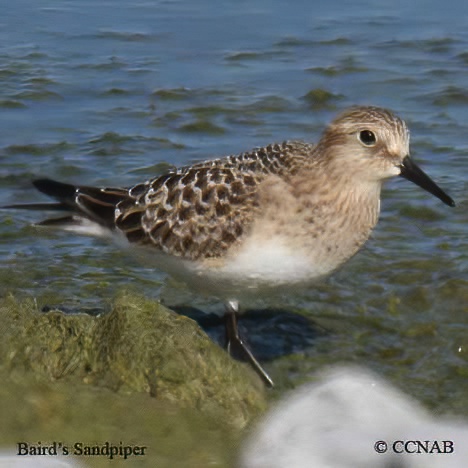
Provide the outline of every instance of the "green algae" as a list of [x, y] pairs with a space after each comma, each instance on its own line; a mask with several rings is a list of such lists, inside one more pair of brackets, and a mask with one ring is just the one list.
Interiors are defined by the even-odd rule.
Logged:
[[62, 100], [65, 98], [58, 93], [51, 91], [42, 89], [44, 90], [27, 90], [16, 93], [13, 97], [16, 100], [26, 100], [39, 101], [58, 100]]
[[29, 154], [35, 156], [43, 155], [48, 154], [59, 154], [72, 148], [74, 146], [65, 141], [58, 141], [60, 142], [45, 144], [18, 144], [7, 146], [3, 151], [7, 154], [13, 156], [19, 154]]
[[198, 120], [182, 125], [179, 129], [180, 131], [188, 133], [204, 133], [212, 135], [221, 135], [225, 133], [225, 129], [207, 120]]
[[229, 62], [233, 62], [252, 61], [265, 61], [274, 59], [278, 57], [283, 57], [287, 55], [281, 50], [271, 50], [269, 51], [259, 51], [261, 52], [253, 51], [246, 51], [230, 53], [226, 55], [225, 60]]
[[162, 100], [177, 100], [175, 101], [187, 99], [194, 92], [186, 88], [180, 87], [181, 88], [160, 89], [153, 91], [152, 96], [156, 97]]
[[129, 95], [130, 93], [128, 90], [120, 88], [114, 87], [112, 88], [111, 88], [102, 93], [103, 96], [116, 96]]
[[444, 215], [432, 208], [423, 206], [416, 206], [406, 205], [400, 208], [399, 212], [401, 216], [406, 217], [410, 219], [426, 221], [438, 221], [444, 219], [445, 217]]
[[313, 110], [328, 109], [333, 109], [335, 105], [336, 101], [342, 98], [342, 96], [337, 94], [332, 93], [324, 89], [318, 88], [311, 90], [302, 97], [309, 105]]
[[11, 109], [17, 109], [24, 108], [28, 107], [25, 104], [20, 101], [13, 99], [4, 99], [0, 100], [0, 108]]

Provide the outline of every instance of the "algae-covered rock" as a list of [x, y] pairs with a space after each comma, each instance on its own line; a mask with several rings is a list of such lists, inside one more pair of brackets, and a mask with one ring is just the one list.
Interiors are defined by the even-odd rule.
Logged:
[[[1, 340], [0, 345], [0, 377], [2, 381], [0, 392], [0, 445], [10, 446], [22, 440], [51, 442], [63, 438], [62, 443], [105, 443], [108, 439], [150, 446], [151, 450], [138, 461], [146, 466], [228, 466], [227, 459], [244, 426], [265, 408], [264, 390], [257, 377], [248, 366], [234, 361], [220, 348], [210, 340], [194, 321], [171, 311], [156, 303], [137, 296], [123, 295], [115, 301], [110, 312], [98, 317], [81, 314], [66, 314], [55, 309], [43, 314], [32, 301], [19, 301], [9, 298], [0, 301]], [[90, 457], [91, 466], [102, 466], [109, 462], [105, 457]]]
[[146, 392], [156, 398], [203, 409], [207, 408], [231, 411], [231, 422], [241, 427], [249, 418], [250, 413], [259, 409], [263, 400], [263, 391], [255, 375], [248, 367], [233, 360], [218, 346], [212, 342], [193, 320], [175, 313], [154, 302], [135, 296], [121, 296], [114, 304], [111, 312], [95, 318], [85, 314], [64, 314], [58, 310], [42, 313], [30, 302], [19, 303], [10, 298], [0, 306], [1, 319], [5, 330], [0, 345], [3, 365], [15, 372], [22, 370], [53, 380], [64, 380], [100, 386], [123, 392]]

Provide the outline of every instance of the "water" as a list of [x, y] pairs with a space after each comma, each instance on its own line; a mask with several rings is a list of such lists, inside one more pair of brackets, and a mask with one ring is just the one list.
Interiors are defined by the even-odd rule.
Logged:
[[[378, 6], [368, 0], [325, 3], [264, 1], [246, 2], [175, 1], [103, 2], [60, 0], [43, 3], [19, 1], [2, 10], [0, 26], [0, 200], [2, 204], [40, 200], [30, 185], [31, 178], [42, 176], [104, 186], [133, 184], [170, 167], [209, 157], [240, 152], [263, 144], [295, 138], [315, 141], [326, 123], [340, 110], [351, 104], [372, 104], [392, 108], [409, 123], [412, 134], [412, 154], [421, 165], [458, 203], [452, 210], [405, 180], [392, 181], [384, 189], [381, 221], [366, 248], [329, 282], [290, 300], [289, 305], [321, 320], [332, 332], [315, 347], [303, 350], [301, 364], [273, 363], [271, 371], [300, 380], [319, 365], [349, 358], [376, 368], [433, 405], [467, 411], [468, 305], [467, 166], [466, 71], [468, 60], [467, 3], [455, 0], [449, 8], [438, 2], [398, 2]], [[28, 225], [41, 217], [39, 213], [13, 212], [0, 214], [1, 295], [12, 292], [18, 297], [33, 296], [41, 303], [101, 304], [111, 300], [119, 289], [130, 287], [156, 298], [162, 293], [170, 301], [186, 292], [166, 286], [165, 275], [140, 265], [101, 240], [38, 232]]]

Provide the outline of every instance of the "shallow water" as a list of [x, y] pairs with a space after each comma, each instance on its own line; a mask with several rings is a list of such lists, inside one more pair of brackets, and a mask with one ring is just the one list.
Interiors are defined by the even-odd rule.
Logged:
[[[96, 2], [79, 0], [47, 2], [47, 6], [28, 1], [11, 4], [0, 20], [0, 204], [40, 200], [30, 185], [31, 178], [43, 176], [89, 184], [129, 185], [177, 165], [209, 157], [240, 152], [256, 146], [286, 139], [316, 140], [325, 124], [341, 109], [351, 104], [372, 104], [392, 108], [408, 122], [412, 133], [412, 154], [421, 165], [458, 203], [453, 210], [405, 180], [392, 181], [384, 189], [381, 221], [366, 248], [327, 283], [286, 301], [287, 305], [315, 317], [330, 330], [330, 334], [288, 360], [272, 363], [269, 369], [283, 385], [303, 379], [319, 365], [346, 359], [375, 367], [434, 406], [456, 408], [468, 414], [466, 387], [468, 359], [468, 289], [467, 112], [466, 68], [468, 63], [467, 3], [454, 1], [450, 9], [438, 2], [398, 2], [378, 7], [370, 1], [342, 2], [311, 6], [311, 2], [192, 2], [182, 1]], [[142, 266], [103, 241], [38, 231], [28, 225], [41, 218], [39, 213], [2, 212], [0, 220], [0, 293], [37, 297], [40, 304], [61, 303], [105, 306], [120, 288], [130, 287], [172, 303], [194, 300], [182, 289], [166, 286], [165, 275]], [[196, 304], [216, 310], [216, 302], [195, 300]]]

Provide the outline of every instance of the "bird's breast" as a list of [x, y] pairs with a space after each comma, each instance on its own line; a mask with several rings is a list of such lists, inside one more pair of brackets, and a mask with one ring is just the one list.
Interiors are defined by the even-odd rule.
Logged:
[[260, 194], [260, 208], [249, 233], [243, 241], [241, 245], [228, 254], [225, 265], [227, 271], [243, 271], [252, 278], [261, 277], [267, 281], [289, 283], [309, 281], [328, 275], [354, 255], [367, 240], [378, 219], [380, 186], [367, 186], [349, 189], [345, 186], [341, 191], [338, 186], [335, 191], [314, 190], [297, 194], [294, 190], [295, 186], [279, 180], [271, 180], [270, 186], [264, 186]]

